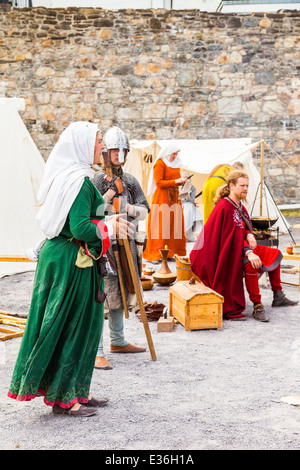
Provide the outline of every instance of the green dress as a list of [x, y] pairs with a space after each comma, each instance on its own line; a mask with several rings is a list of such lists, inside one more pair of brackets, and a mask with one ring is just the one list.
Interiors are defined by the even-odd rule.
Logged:
[[[95, 259], [91, 267], [80, 268], [75, 265], [79, 248], [74, 239], [86, 242], [90, 251], [97, 256], [101, 256], [103, 245], [97, 227], [91, 220], [104, 220], [104, 200], [91, 181], [86, 177], [83, 185], [72, 206], [65, 224], [59, 236], [46, 241], [40, 253], [36, 269], [31, 304], [23, 337], [9, 390], [8, 396], [20, 401], [29, 400], [42, 395], [46, 404], [51, 406], [57, 404], [65, 408], [71, 407], [76, 402], [87, 403], [93, 369], [103, 323], [103, 305], [96, 302], [95, 297], [99, 282], [99, 277]], [[103, 288], [103, 277], [99, 284]]]

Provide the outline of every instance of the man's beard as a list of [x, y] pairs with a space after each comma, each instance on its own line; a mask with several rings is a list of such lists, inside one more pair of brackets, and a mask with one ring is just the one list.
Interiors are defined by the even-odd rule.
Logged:
[[247, 193], [240, 192], [238, 196], [240, 200], [246, 200], [247, 198]]

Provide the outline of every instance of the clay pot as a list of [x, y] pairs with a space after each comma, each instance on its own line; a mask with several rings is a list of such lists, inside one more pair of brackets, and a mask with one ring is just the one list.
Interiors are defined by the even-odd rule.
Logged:
[[293, 245], [291, 244], [287, 246], [286, 249], [286, 253], [289, 254], [293, 254]]

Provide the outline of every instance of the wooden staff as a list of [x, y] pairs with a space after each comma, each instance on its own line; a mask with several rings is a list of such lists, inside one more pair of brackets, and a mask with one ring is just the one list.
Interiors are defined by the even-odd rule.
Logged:
[[125, 314], [125, 318], [129, 319], [129, 314], [128, 309], [126, 295], [123, 278], [122, 275], [122, 271], [120, 259], [119, 254], [118, 245], [117, 241], [116, 241], [112, 243], [112, 246], [117, 266], [117, 269], [120, 287], [122, 300], [123, 305]]
[[155, 361], [156, 359], [156, 355], [149, 326], [148, 321], [146, 314], [142, 296], [139, 282], [136, 273], [131, 250], [128, 239], [123, 239], [123, 243], [124, 245], [128, 263], [131, 275], [134, 288], [138, 303], [143, 324], [150, 352], [152, 360]]

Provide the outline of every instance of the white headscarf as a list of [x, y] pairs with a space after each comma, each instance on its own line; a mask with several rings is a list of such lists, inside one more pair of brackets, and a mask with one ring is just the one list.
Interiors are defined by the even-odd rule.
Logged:
[[45, 165], [45, 173], [38, 194], [38, 198], [42, 205], [37, 215], [37, 219], [43, 232], [49, 239], [53, 238], [59, 234], [65, 223], [70, 209], [82, 186], [85, 177], [94, 177], [94, 172], [91, 168], [93, 164], [96, 135], [99, 130], [98, 125], [87, 122], [79, 121], [69, 125], [63, 132], [53, 149]]
[[147, 195], [150, 196], [155, 192], [156, 186], [153, 169], [156, 162], [160, 159], [162, 159], [167, 166], [171, 168], [178, 168], [182, 167], [182, 163], [178, 154], [174, 161], [170, 161], [170, 158], [171, 154], [175, 153], [180, 151], [180, 147], [176, 144], [171, 142], [164, 147], [160, 150], [156, 159], [151, 169], [150, 175], [149, 178], [147, 191]]

